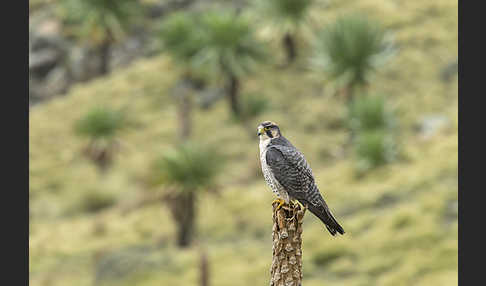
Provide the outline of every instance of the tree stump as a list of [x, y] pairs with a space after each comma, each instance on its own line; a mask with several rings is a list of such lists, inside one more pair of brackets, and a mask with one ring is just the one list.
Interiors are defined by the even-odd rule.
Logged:
[[272, 231], [273, 241], [273, 245], [272, 249], [273, 255], [271, 269], [271, 279], [270, 286], [302, 286], [302, 225], [305, 212], [305, 208], [303, 209], [297, 204], [293, 205], [285, 204], [276, 212], [277, 203], [273, 203], [273, 227]]
[[282, 43], [286, 52], [287, 58], [287, 63], [288, 65], [292, 64], [295, 60], [297, 56], [297, 52], [295, 40], [293, 35], [288, 32], [287, 32], [282, 40]]

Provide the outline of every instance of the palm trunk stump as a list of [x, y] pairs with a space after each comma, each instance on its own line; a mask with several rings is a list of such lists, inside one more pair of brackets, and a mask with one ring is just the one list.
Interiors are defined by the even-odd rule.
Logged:
[[285, 49], [287, 57], [287, 64], [290, 64], [294, 62], [297, 56], [297, 53], [296, 46], [294, 38], [290, 33], [286, 33], [283, 39], [282, 38], [282, 43]]
[[166, 199], [170, 209], [173, 217], [176, 222], [177, 242], [178, 247], [183, 248], [188, 247], [191, 243], [193, 238], [194, 232], [196, 207], [195, 202], [196, 199], [193, 191], [187, 191]]
[[271, 269], [271, 279], [270, 286], [302, 286], [302, 224], [306, 208], [302, 209], [298, 204], [284, 204], [280, 209], [276, 210], [277, 204], [273, 204], [273, 227], [272, 231], [273, 241], [273, 245], [272, 249], [273, 255]]
[[238, 78], [234, 75], [230, 75], [229, 79], [228, 88], [228, 92], [230, 107], [234, 115], [240, 115], [240, 111], [239, 98], [238, 99], [239, 93], [240, 83]]

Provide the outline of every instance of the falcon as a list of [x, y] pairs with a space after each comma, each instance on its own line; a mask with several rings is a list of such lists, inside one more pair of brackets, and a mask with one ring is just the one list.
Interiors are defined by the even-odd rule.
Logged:
[[345, 233], [342, 227], [336, 220], [320, 193], [315, 181], [312, 171], [303, 154], [295, 147], [283, 136], [277, 124], [270, 121], [266, 121], [259, 124], [257, 134], [260, 140], [259, 146], [262, 171], [266, 182], [278, 198], [273, 202], [278, 202], [277, 210], [285, 203], [293, 203], [307, 208], [323, 222], [331, 235], [341, 234]]

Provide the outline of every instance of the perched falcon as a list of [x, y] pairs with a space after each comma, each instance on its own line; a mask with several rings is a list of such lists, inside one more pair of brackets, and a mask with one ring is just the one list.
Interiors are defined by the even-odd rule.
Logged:
[[306, 207], [323, 222], [328, 230], [333, 236], [337, 233], [344, 234], [344, 230], [339, 224], [334, 217], [320, 193], [313, 176], [312, 171], [303, 154], [292, 145], [281, 133], [279, 128], [276, 123], [269, 121], [264, 121], [258, 127], [258, 135], [260, 139], [259, 145], [261, 165], [265, 180], [275, 194], [277, 195], [279, 204], [278, 209], [285, 202], [295, 202], [295, 200]]

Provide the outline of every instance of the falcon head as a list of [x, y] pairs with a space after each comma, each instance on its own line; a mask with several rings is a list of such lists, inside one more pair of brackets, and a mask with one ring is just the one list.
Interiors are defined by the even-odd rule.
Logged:
[[271, 138], [277, 138], [281, 136], [280, 130], [278, 126], [275, 122], [268, 121], [264, 121], [258, 125], [257, 134], [260, 138], [261, 139], [263, 140]]

